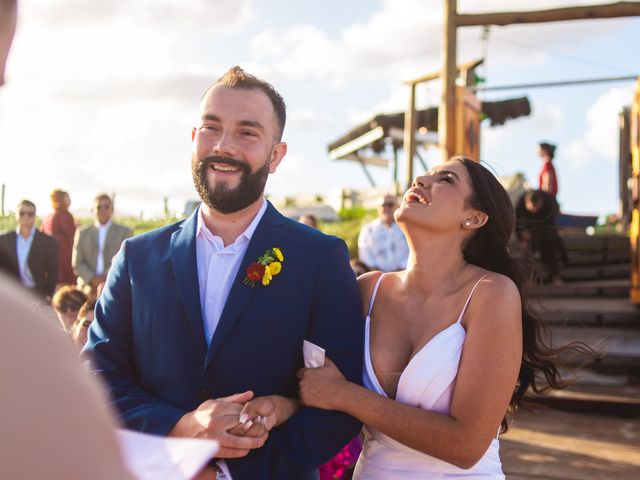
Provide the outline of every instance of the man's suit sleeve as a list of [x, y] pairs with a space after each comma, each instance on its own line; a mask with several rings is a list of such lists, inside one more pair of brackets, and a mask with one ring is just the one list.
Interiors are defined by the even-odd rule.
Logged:
[[89, 284], [94, 275], [93, 271], [87, 264], [82, 252], [81, 244], [82, 238], [82, 233], [81, 229], [77, 229], [74, 236], [74, 241], [72, 253], [72, 266], [77, 275], [83, 279], [85, 283]]
[[[342, 240], [332, 238], [325, 252], [319, 252], [317, 259], [319, 265], [312, 298], [310, 326], [307, 340], [325, 348], [327, 355], [350, 381], [361, 384], [362, 372], [364, 322], [359, 292], [354, 273], [350, 268], [347, 248]], [[311, 408], [303, 408], [282, 426], [273, 430], [263, 449], [267, 450], [264, 455], [246, 458], [241, 462], [228, 460], [232, 476], [236, 478], [304, 478], [304, 474], [310, 472], [327, 461], [360, 432], [361, 425], [356, 419], [342, 413]], [[254, 472], [269, 472], [265, 477], [256, 477]]]
[[113, 403], [127, 427], [140, 431], [160, 435], [166, 435], [180, 418], [187, 412], [179, 408], [161, 402], [140, 387], [134, 363], [132, 327], [132, 306], [131, 285], [127, 263], [127, 242], [125, 242], [115, 258], [108, 276], [105, 288], [96, 306], [95, 319], [90, 326], [87, 345], [82, 354], [88, 354], [97, 372], [101, 373], [107, 382]]

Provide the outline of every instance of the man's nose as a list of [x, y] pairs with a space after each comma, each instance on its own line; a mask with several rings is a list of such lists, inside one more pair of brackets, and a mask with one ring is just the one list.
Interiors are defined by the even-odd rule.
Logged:
[[212, 149], [215, 156], [223, 156], [234, 157], [237, 151], [237, 148], [235, 142], [229, 132], [224, 132], [214, 141]]

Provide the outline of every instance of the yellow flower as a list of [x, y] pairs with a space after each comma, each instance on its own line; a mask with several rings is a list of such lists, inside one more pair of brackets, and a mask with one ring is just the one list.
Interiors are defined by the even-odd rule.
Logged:
[[282, 269], [282, 264], [276, 261], [271, 263], [268, 266], [270, 270], [272, 276], [279, 274]]
[[272, 274], [270, 269], [270, 265], [266, 265], [268, 266], [265, 266], [265, 271], [262, 278], [262, 284], [265, 286], [269, 285], [270, 282], [272, 278]]
[[283, 262], [284, 258], [282, 253], [280, 249], [278, 248], [274, 248], [272, 249], [276, 256], [279, 261], [279, 262]]

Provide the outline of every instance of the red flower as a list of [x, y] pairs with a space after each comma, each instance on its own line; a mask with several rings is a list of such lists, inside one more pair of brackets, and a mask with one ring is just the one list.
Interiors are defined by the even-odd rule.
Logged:
[[253, 282], [257, 282], [262, 280], [265, 270], [265, 266], [258, 263], [252, 263], [246, 270], [246, 277], [248, 281]]

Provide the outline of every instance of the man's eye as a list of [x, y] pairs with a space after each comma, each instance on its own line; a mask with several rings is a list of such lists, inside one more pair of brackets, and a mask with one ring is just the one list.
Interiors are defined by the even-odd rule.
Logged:
[[241, 132], [241, 135], [246, 136], [256, 136], [258, 135], [254, 132], [249, 130], [245, 130]]

